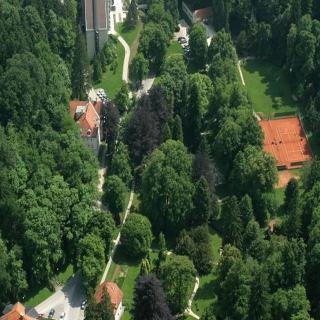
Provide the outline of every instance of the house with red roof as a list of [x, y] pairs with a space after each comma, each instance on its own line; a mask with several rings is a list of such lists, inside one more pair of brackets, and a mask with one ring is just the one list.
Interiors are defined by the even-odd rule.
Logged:
[[36, 318], [34, 318], [28, 315], [25, 307], [19, 302], [15, 303], [17, 304], [12, 305], [8, 305], [3, 312], [4, 315], [0, 317], [0, 320], [36, 320]]
[[95, 299], [97, 303], [100, 303], [103, 297], [105, 291], [108, 295], [113, 309], [114, 319], [115, 320], [120, 320], [122, 315], [124, 311], [124, 307], [122, 303], [123, 295], [122, 291], [121, 290], [116, 283], [109, 281], [104, 281], [98, 288], [95, 294]]
[[70, 115], [74, 120], [77, 124], [79, 128], [81, 137], [82, 137], [85, 144], [92, 150], [95, 155], [98, 155], [100, 143], [101, 143], [102, 121], [100, 121], [101, 114], [102, 110], [102, 101], [91, 102], [85, 101], [71, 100], [69, 104]]

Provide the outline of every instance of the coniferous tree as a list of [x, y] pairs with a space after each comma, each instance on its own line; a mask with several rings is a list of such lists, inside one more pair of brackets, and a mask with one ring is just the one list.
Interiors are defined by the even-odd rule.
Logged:
[[195, 193], [193, 198], [194, 210], [192, 218], [192, 224], [193, 226], [205, 224], [207, 223], [210, 215], [210, 192], [207, 180], [206, 180], [202, 175], [196, 184], [195, 189]]
[[169, 123], [166, 123], [163, 130], [163, 140], [164, 142], [171, 139], [172, 137], [171, 130], [168, 124]]
[[284, 210], [288, 216], [287, 220], [285, 224], [285, 231], [288, 237], [292, 238], [293, 237], [297, 237], [301, 236], [302, 230], [301, 231], [302, 224], [301, 217], [302, 213], [300, 205], [300, 194], [298, 182], [297, 180], [293, 178], [289, 182], [287, 186], [285, 191], [285, 195]]
[[192, 83], [190, 88], [189, 95], [187, 111], [187, 121], [184, 136], [188, 145], [192, 149], [190, 150], [196, 151], [200, 144], [201, 138], [201, 112], [200, 108], [201, 104], [201, 99], [199, 89], [197, 83]]
[[251, 289], [250, 306], [249, 315], [249, 319], [256, 320], [264, 319], [265, 320], [271, 319], [270, 313], [271, 303], [268, 284], [268, 273], [263, 268], [259, 267], [254, 273]]
[[136, 0], [131, 0], [128, 10], [128, 11], [125, 23], [126, 27], [130, 29], [131, 28], [135, 27], [136, 23], [137, 25], [138, 17], [138, 9], [137, 5]]
[[142, 259], [140, 269], [140, 274], [141, 276], [145, 276], [149, 274], [151, 270], [151, 268], [149, 260], [147, 258], [143, 258], [145, 259]]
[[133, 317], [134, 320], [152, 320], [156, 319], [167, 320], [172, 320], [172, 317], [170, 311], [166, 302], [165, 295], [160, 281], [153, 275], [149, 275], [147, 276], [141, 276], [137, 279], [134, 290], [134, 294]]
[[72, 83], [72, 96], [77, 99], [84, 100], [86, 99], [86, 94], [89, 89], [91, 85], [91, 75], [89, 61], [87, 55], [85, 41], [80, 29], [78, 29], [77, 32], [76, 42], [74, 53], [75, 51], [72, 67], [71, 77]]
[[172, 139], [175, 140], [183, 142], [183, 132], [182, 123], [181, 119], [179, 115], [176, 115], [174, 118], [172, 132]]
[[108, 150], [108, 154], [113, 154], [114, 150], [115, 150], [116, 142], [118, 136], [119, 126], [119, 121], [120, 117], [119, 112], [116, 106], [112, 103], [108, 103], [104, 109], [103, 107], [103, 137], [104, 139], [107, 143]]
[[100, 82], [102, 77], [102, 69], [101, 62], [99, 56], [97, 56], [94, 58], [93, 65], [93, 73], [92, 78], [93, 76], [93, 81], [96, 83]]
[[249, 195], [248, 196], [247, 194], [242, 197], [240, 202], [239, 204], [241, 216], [241, 219], [243, 223], [244, 228], [246, 227], [250, 220], [252, 220], [254, 216], [253, 215], [253, 210], [252, 201]]
[[166, 242], [164, 234], [161, 232], [159, 235], [159, 252], [158, 256], [159, 262], [164, 261], [167, 253]]
[[223, 206], [222, 214], [223, 228], [223, 237], [224, 243], [229, 243], [237, 247], [237, 248], [241, 248], [242, 244], [243, 231], [243, 227], [241, 219], [239, 205], [236, 197], [232, 196], [231, 198], [227, 199]]

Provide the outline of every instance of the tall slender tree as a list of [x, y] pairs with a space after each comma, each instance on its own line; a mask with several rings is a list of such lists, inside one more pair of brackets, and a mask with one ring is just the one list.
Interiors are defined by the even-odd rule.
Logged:
[[72, 83], [72, 97], [78, 99], [83, 100], [86, 98], [86, 94], [91, 85], [91, 74], [89, 62], [87, 55], [86, 46], [84, 38], [80, 29], [78, 29], [77, 32], [76, 43], [74, 53], [74, 57], [72, 67], [71, 77]]
[[211, 209], [210, 206], [210, 200], [211, 200], [210, 196], [210, 192], [208, 182], [202, 175], [196, 184], [195, 189], [195, 193], [193, 198], [194, 210], [192, 217], [192, 226], [200, 225], [205, 224], [207, 223], [209, 218]]
[[229, 243], [239, 248], [242, 247], [243, 227], [241, 219], [239, 206], [237, 198], [233, 195], [231, 198], [227, 199], [223, 206], [222, 214], [223, 228], [223, 237], [224, 243]]

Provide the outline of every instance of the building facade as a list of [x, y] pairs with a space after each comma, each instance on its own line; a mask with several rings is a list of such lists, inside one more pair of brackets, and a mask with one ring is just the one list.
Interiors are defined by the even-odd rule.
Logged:
[[97, 53], [102, 49], [108, 37], [108, 32], [110, 28], [110, 16], [111, 0], [83, 0], [84, 24], [86, 38], [88, 58], [92, 60]]
[[98, 155], [101, 142], [102, 123], [100, 119], [102, 108], [102, 103], [97, 101], [98, 102], [94, 102], [80, 101], [74, 100], [69, 103], [70, 114], [77, 124], [79, 128], [81, 137], [88, 148], [90, 148], [97, 157]]
[[109, 281], [108, 281], [101, 283], [97, 290], [95, 294], [95, 298], [97, 303], [100, 303], [103, 298], [103, 295], [106, 293], [109, 297], [110, 301], [113, 311], [114, 316], [114, 320], [120, 320], [124, 312], [124, 307], [122, 302], [123, 298], [123, 294], [121, 290], [116, 283]]

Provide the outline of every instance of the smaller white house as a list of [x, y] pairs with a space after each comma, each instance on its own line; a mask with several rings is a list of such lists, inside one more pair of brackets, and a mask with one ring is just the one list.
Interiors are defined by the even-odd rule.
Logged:
[[103, 298], [104, 293], [108, 294], [113, 310], [114, 318], [114, 320], [120, 320], [124, 312], [124, 307], [122, 302], [123, 296], [123, 294], [119, 287], [118, 287], [116, 283], [110, 281], [106, 281], [101, 284], [98, 288], [95, 295], [95, 299], [97, 303], [100, 303]]

